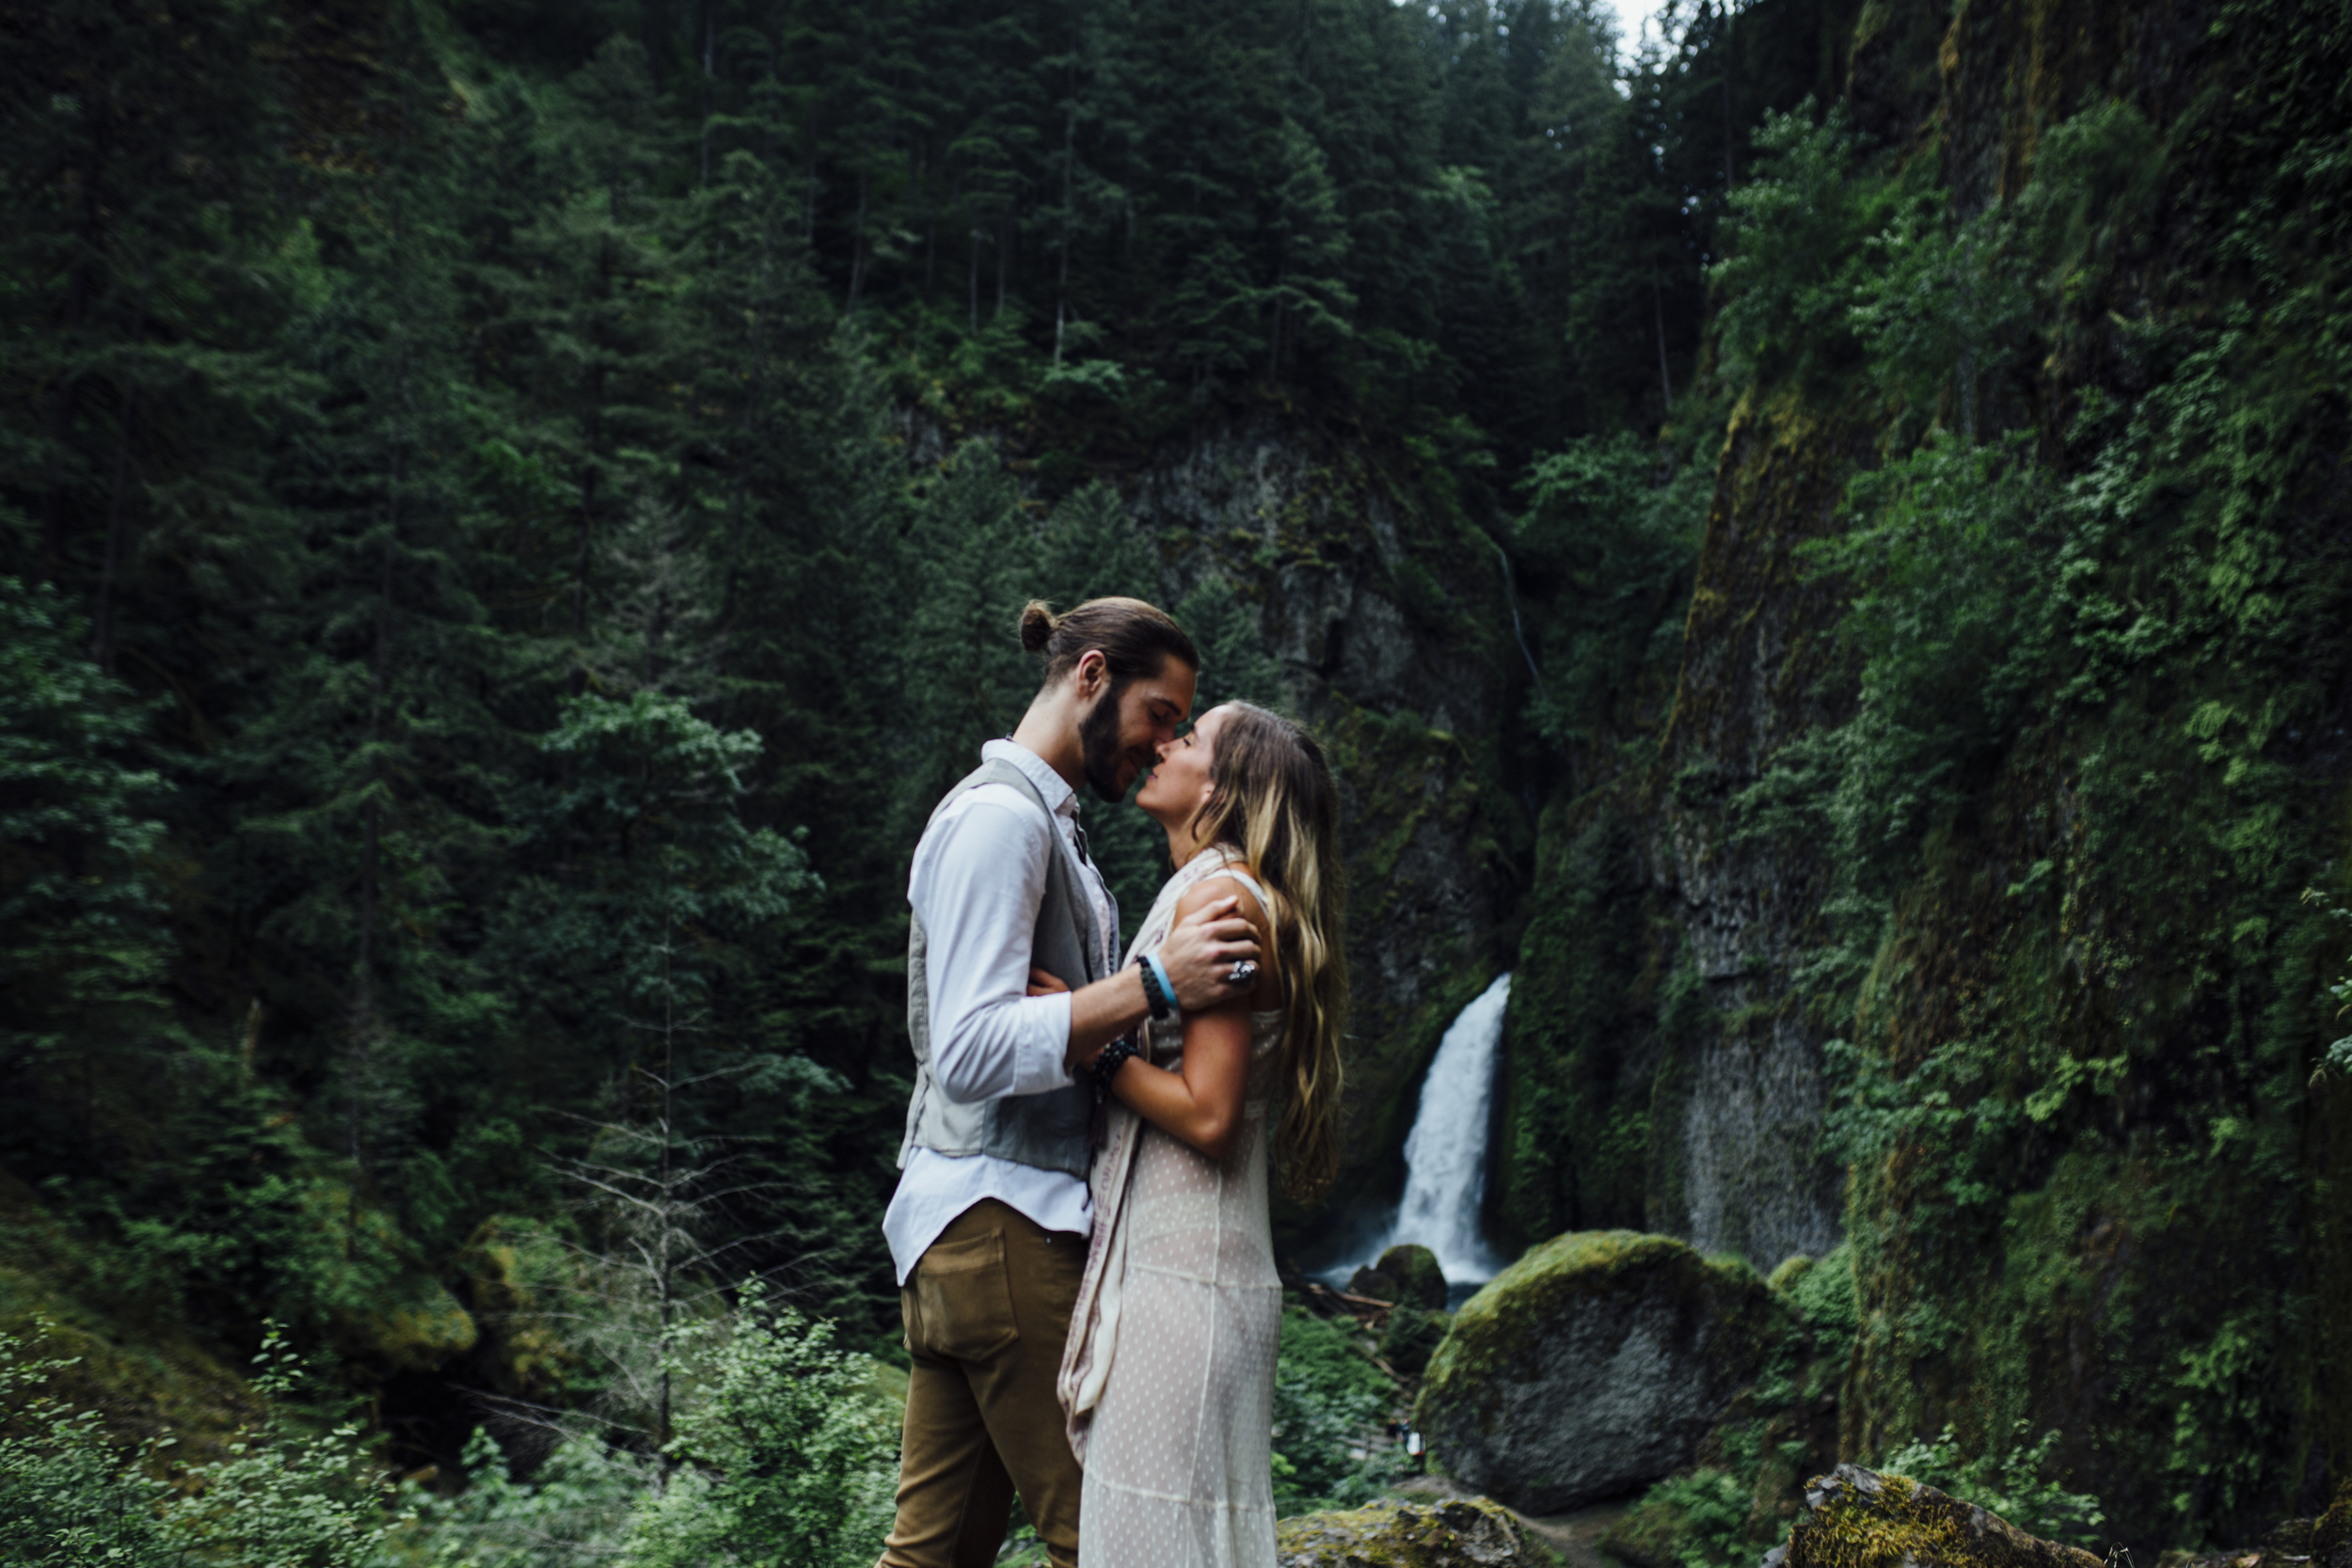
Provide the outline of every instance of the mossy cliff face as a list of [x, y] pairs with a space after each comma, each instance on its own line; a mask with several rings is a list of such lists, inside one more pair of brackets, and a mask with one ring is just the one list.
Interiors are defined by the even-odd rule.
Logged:
[[1415, 1415], [1436, 1465], [1456, 1479], [1521, 1509], [1544, 1513], [1615, 1495], [1689, 1465], [1702, 1438], [1790, 1327], [1786, 1310], [1754, 1272], [1736, 1263], [1706, 1259], [1681, 1241], [1625, 1231], [1568, 1234], [1530, 1251], [1466, 1303], [1428, 1367]]
[[[1740, 1250], [1762, 1267], [1845, 1228], [1851, 1243], [1862, 1322], [1841, 1403], [1842, 1451], [1864, 1461], [1950, 1424], [1970, 1452], [2055, 1427], [2062, 1479], [2103, 1498], [2119, 1539], [2138, 1547], [2251, 1539], [2281, 1513], [2313, 1513], [2352, 1465], [2352, 1085], [2312, 1077], [2345, 938], [2298, 899], [2307, 885], [2341, 905], [2352, 832], [2352, 429], [2340, 148], [2352, 134], [2352, 41], [2313, 8], [2281, 4], [1981, 4], [1871, 6], [1853, 50], [1851, 179], [1935, 199], [1941, 227], [2012, 211], [2020, 309], [2000, 372], [1905, 389], [1851, 348], [1738, 388], [1684, 638], [1680, 685], [1651, 770], [1555, 803], [1546, 815], [1509, 1037], [1510, 1156], [1496, 1208], [1520, 1239], [1601, 1214]], [[2022, 613], [1981, 668], [2031, 672], [2032, 686], [1982, 738], [1940, 753], [1945, 772], [1883, 777], [1929, 801], [1899, 834], [1841, 845], [1827, 824], [1866, 819], [1872, 802], [1816, 798], [1815, 831], [1765, 830], [1772, 779], [1800, 793], [1891, 733], [1854, 727], [1868, 686], [1841, 626], [1885, 561], [1849, 554], [1844, 578], [1804, 550], [1873, 525], [1849, 482], [1905, 463], [1935, 427], [1968, 444], [2014, 429], [2043, 490], [2017, 525]], [[1921, 530], [1977, 518], [1958, 495], [1921, 514]], [[1894, 715], [1918, 732], [1943, 720], [1924, 707]]]
[[1736, 1251], [1767, 1270], [1792, 1254], [1825, 1254], [1838, 1242], [1838, 1176], [1805, 1132], [1822, 1121], [1821, 1024], [1798, 1006], [1789, 978], [1817, 944], [1823, 878], [1814, 846], [1743, 837], [1732, 803], [1792, 738], [1840, 715], [1820, 695], [1835, 613], [1831, 589], [1800, 572], [1796, 547], [1835, 529], [1846, 477], [1864, 448], [1861, 419], [1851, 406], [1820, 411], [1788, 394], [1739, 406], [1730, 422], [1685, 636], [1683, 668], [1648, 798], [1654, 886], [1676, 908], [1680, 964], [1696, 997], [1664, 1025], [1664, 1052], [1653, 1094], [1653, 1196], [1666, 1227], [1707, 1251]]
[[[1448, 1022], [1498, 972], [1495, 932], [1512, 904], [1532, 832], [1504, 779], [1508, 613], [1498, 551], [1438, 466], [1409, 452], [1375, 457], [1270, 416], [1174, 438], [1120, 483], [1130, 514], [1158, 547], [1170, 605], [1215, 578], [1232, 582], [1248, 606], [1287, 704], [1317, 726], [1340, 781], [1350, 895], [1349, 952], [1353, 1009], [1341, 1192], [1391, 1196], [1402, 1180], [1398, 1153], [1417, 1105], [1418, 1082]], [[1279, 1217], [1292, 1232], [1323, 1220], [1285, 1211]]]
[[1867, 449], [1867, 423], [1856, 408], [1819, 412], [1788, 395], [1739, 406], [1731, 418], [1684, 634], [1682, 669], [1653, 768], [1555, 806], [1545, 816], [1509, 1027], [1505, 1119], [1513, 1140], [1500, 1176], [1497, 1219], [1521, 1240], [1562, 1225], [1630, 1224], [1689, 1239], [1703, 1251], [1736, 1251], [1767, 1270], [1792, 1254], [1825, 1254], [1839, 1239], [1840, 1174], [1818, 1148], [1826, 1101], [1820, 1046], [1825, 1028], [1800, 1006], [1789, 979], [1817, 943], [1825, 870], [1815, 847], [1740, 836], [1732, 805], [1791, 739], [1841, 715], [1820, 692], [1836, 611], [1831, 590], [1802, 576], [1795, 547], [1835, 530], [1848, 475]]
[[[2352, 1365], [2344, 1209], [2352, 1111], [2341, 1090], [2309, 1085], [2312, 1052], [2330, 1035], [2317, 985], [2342, 941], [2297, 907], [2306, 884], [2341, 887], [2348, 832], [2344, 356], [2317, 343], [2342, 328], [2303, 314], [2335, 264], [2304, 255], [2277, 173], [2346, 135], [2345, 105], [2296, 84], [2342, 77], [2344, 42], [2303, 7], [1968, 6], [1946, 34], [1940, 148], [1956, 206], [1989, 205], [2060, 174], [2048, 135], [2058, 122], [2119, 98], [2144, 129], [2124, 168], [2161, 182], [2133, 221], [2111, 216], [2110, 261], [2083, 268], [2079, 314], [2054, 327], [2043, 379], [2020, 404], [2050, 426], [2105, 400], [2133, 420], [2080, 463], [2071, 571], [2085, 587], [2054, 667], [2071, 679], [1962, 809], [1928, 835], [1876, 951], [1853, 1020], [1857, 1113], [1846, 1122], [1855, 1158], [1850, 1203], [1863, 1323], [1845, 1402], [1846, 1451], [1865, 1456], [1948, 1422], [1980, 1445], [2020, 1421], [2066, 1434], [2059, 1464], [2134, 1544], [2249, 1540], [2280, 1513], [2312, 1512], [2352, 1465]], [[2249, 272], [2226, 259], [2259, 247], [2278, 260]]]

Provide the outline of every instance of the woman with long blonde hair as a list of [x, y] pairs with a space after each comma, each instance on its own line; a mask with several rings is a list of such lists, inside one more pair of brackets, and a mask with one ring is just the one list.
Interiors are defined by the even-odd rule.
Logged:
[[1285, 1191], [1316, 1201], [1332, 1180], [1346, 994], [1335, 787], [1319, 745], [1298, 726], [1260, 707], [1232, 702], [1205, 714], [1191, 733], [1163, 746], [1136, 801], [1165, 828], [1174, 866], [1127, 957], [1148, 972], [1171, 926], [1215, 902], [1236, 900], [1266, 957], [1252, 990], [1216, 1009], [1178, 1015], [1170, 1002], [1134, 1037], [1110, 1044], [1089, 1064], [1106, 1104], [1105, 1135], [1092, 1170], [1093, 1230], [1058, 1389], [1084, 1475], [1079, 1524], [1079, 1560], [1129, 1568], [1271, 1568], [1276, 1560], [1269, 1427], [1281, 1297], [1268, 1224], [1269, 1163], [1279, 1164]]

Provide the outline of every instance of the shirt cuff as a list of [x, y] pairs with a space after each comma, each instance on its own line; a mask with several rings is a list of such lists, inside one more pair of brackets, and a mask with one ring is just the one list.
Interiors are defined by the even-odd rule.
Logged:
[[1026, 998], [1022, 1005], [1025, 1011], [1014, 1053], [1012, 1095], [1041, 1094], [1067, 1087], [1073, 1081], [1066, 1067], [1073, 1009], [1073, 993], [1065, 991]]

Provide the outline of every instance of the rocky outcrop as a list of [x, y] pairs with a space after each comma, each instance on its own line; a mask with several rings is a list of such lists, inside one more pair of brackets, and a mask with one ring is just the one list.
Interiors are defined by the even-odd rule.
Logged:
[[1692, 1463], [1699, 1444], [1790, 1325], [1787, 1310], [1750, 1269], [1703, 1258], [1686, 1243], [1668, 1237], [1612, 1231], [1567, 1234], [1531, 1251], [1463, 1306], [1428, 1369], [1416, 1417], [1435, 1464], [1458, 1481], [1531, 1513], [1550, 1513], [1623, 1493]]
[[1546, 1560], [1530, 1549], [1520, 1525], [1507, 1510], [1484, 1497], [1452, 1499], [1428, 1505], [1382, 1502], [1360, 1510], [1313, 1514], [1283, 1521], [1277, 1528], [1279, 1568], [1512, 1568]]
[[1349, 1286], [1350, 1293], [1431, 1310], [1442, 1309], [1446, 1304], [1449, 1287], [1435, 1255], [1428, 1247], [1411, 1243], [1403, 1243], [1387, 1248], [1374, 1264], [1358, 1270]]
[[2340, 1488], [2331, 1505], [2315, 1523], [2311, 1548], [2313, 1568], [2352, 1568], [2352, 1478], [2348, 1478]]
[[1792, 1529], [1788, 1543], [1766, 1556], [1763, 1568], [1909, 1568], [1931, 1563], [1942, 1568], [2101, 1568], [2101, 1559], [2088, 1552], [2033, 1537], [1983, 1510], [1900, 1476], [1883, 1476], [1849, 1464], [1816, 1481], [1806, 1494], [1806, 1512]]

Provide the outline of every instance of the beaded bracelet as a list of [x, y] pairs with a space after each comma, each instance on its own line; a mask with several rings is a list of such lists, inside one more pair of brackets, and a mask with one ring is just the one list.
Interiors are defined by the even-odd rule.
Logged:
[[1120, 1068], [1129, 1060], [1143, 1054], [1132, 1037], [1122, 1037], [1108, 1045], [1098, 1054], [1092, 1067], [1092, 1073], [1098, 1102], [1110, 1097], [1112, 1084]]
[[1174, 1009], [1173, 998], [1166, 989], [1158, 967], [1147, 954], [1137, 958], [1134, 962], [1139, 972], [1150, 1015], [1155, 1021], [1165, 1021]]
[[1172, 982], [1164, 961], [1156, 953], [1150, 953], [1142, 956], [1159, 983], [1160, 990], [1166, 997], [1170, 1014], [1180, 1017], [1182, 1010]]

